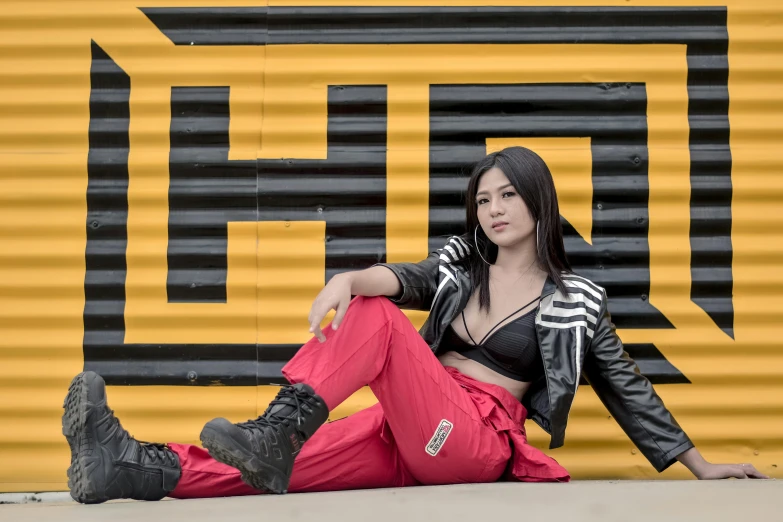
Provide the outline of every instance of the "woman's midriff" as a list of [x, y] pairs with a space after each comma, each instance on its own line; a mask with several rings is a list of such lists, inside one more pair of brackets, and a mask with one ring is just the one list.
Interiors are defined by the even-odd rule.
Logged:
[[454, 351], [448, 351], [438, 356], [438, 358], [443, 365], [449, 367], [453, 367], [463, 374], [479, 381], [499, 386], [505, 389], [520, 401], [529, 388], [531, 383], [516, 381], [498, 373], [475, 361], [468, 359]]

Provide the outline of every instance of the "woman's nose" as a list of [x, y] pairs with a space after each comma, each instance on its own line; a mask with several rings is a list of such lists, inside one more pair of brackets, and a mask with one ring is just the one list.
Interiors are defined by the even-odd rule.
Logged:
[[500, 200], [493, 200], [491, 203], [490, 209], [490, 213], [493, 217], [498, 215], [504, 213], [504, 208], [503, 210], [502, 204]]

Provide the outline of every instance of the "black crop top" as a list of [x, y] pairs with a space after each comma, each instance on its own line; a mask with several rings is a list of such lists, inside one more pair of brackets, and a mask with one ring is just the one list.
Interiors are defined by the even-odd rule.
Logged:
[[537, 341], [535, 326], [535, 309], [517, 318], [495, 331], [495, 329], [507, 319], [538, 300], [536, 298], [495, 325], [479, 343], [472, 338], [466, 324], [463, 310], [462, 317], [465, 329], [473, 344], [467, 343], [449, 326], [444, 334], [443, 345], [448, 350], [454, 351], [516, 381], [527, 382], [536, 381], [543, 373], [543, 364]]

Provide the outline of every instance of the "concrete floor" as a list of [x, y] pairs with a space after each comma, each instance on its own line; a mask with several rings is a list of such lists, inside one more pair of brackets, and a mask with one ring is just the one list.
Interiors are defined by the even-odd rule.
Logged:
[[[747, 520], [774, 521], [783, 520], [783, 481], [732, 480], [704, 482], [690, 481], [583, 481], [566, 484], [531, 484], [505, 483], [300, 494], [193, 500], [165, 500], [161, 502], [116, 501], [94, 506], [83, 506], [67, 500], [63, 494], [39, 495], [41, 502], [0, 505], [0, 521], [118, 522], [131, 521], [199, 522], [209, 520], [233, 521], [320, 522], [383, 521], [426, 522], [465, 520], [475, 521], [494, 520], [514, 521], [677, 522], [707, 521], [712, 522]], [[0, 502], [12, 502], [12, 497], [0, 495]]]

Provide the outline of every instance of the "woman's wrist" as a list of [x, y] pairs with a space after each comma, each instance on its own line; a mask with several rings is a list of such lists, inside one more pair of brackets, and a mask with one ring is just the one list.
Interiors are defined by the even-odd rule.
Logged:
[[678, 455], [676, 459], [680, 462], [694, 474], [697, 478], [701, 476], [702, 472], [711, 464], [705, 460], [698, 450], [694, 447], [693, 447]]
[[341, 274], [345, 281], [347, 285], [352, 296], [356, 295], [360, 295], [359, 288], [361, 285], [357, 284], [357, 274], [361, 271], [352, 271]]

